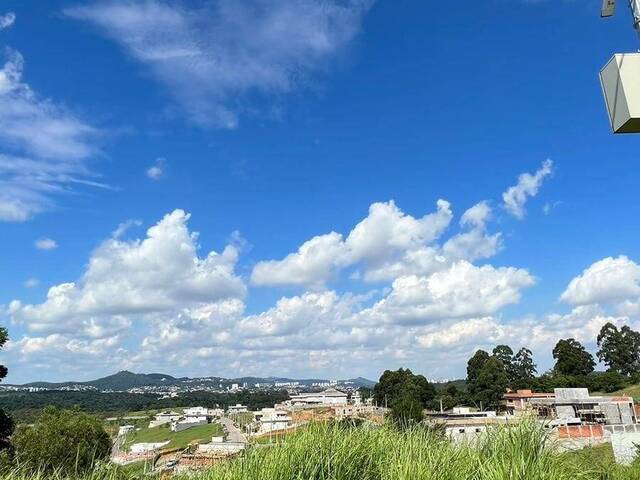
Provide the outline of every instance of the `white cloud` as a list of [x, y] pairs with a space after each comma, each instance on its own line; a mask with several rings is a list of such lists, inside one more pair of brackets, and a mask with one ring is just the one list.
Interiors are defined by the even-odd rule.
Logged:
[[183, 2], [106, 0], [66, 9], [65, 14], [73, 18], [87, 21], [97, 26], [109, 37], [115, 40], [135, 59], [145, 65], [173, 96], [193, 122], [231, 129], [237, 126], [239, 113], [253, 108], [245, 104], [257, 96], [270, 98], [287, 93], [305, 84], [314, 74], [325, 69], [327, 63], [347, 46], [360, 31], [362, 19], [371, 2], [367, 0], [296, 0], [284, 2], [276, 0], [221, 0], [201, 3], [197, 6]]
[[584, 270], [582, 274], [572, 279], [568, 286], [561, 296], [561, 300], [573, 305], [581, 305], [616, 302], [627, 300], [640, 300], [640, 266], [625, 256], [620, 256], [616, 258], [608, 257], [596, 262]]
[[325, 235], [317, 236], [301, 245], [297, 252], [290, 254], [281, 261], [266, 261], [260, 262], [254, 267], [251, 277], [252, 282], [257, 285], [308, 285], [320, 288], [335, 275], [336, 270], [344, 254], [345, 248], [341, 235], [334, 232]]
[[505, 327], [499, 321], [492, 317], [466, 319], [442, 328], [441, 324], [428, 333], [421, 335], [417, 338], [418, 343], [422, 348], [434, 349], [458, 347], [466, 345], [475, 345], [480, 342], [483, 343], [491, 343], [496, 341], [502, 337]]
[[[449, 205], [441, 202], [437, 211], [419, 218], [408, 216], [391, 203], [373, 205], [368, 215], [345, 239], [337, 233], [316, 237], [271, 270], [287, 279], [293, 271], [313, 290], [280, 298], [274, 305], [255, 310], [245, 306], [246, 287], [235, 271], [239, 253], [233, 242], [220, 254], [198, 255], [198, 236], [187, 229], [188, 215], [179, 209], [165, 216], [140, 239], [123, 240], [124, 225], [94, 251], [80, 280], [51, 286], [44, 302], [29, 305], [14, 299], [4, 311], [11, 321], [25, 327], [27, 333], [10, 344], [11, 363], [19, 369], [48, 368], [66, 372], [64, 363], [81, 363], [93, 371], [122, 369], [181, 371], [192, 375], [213, 370], [226, 375], [260, 374], [337, 376], [368, 375], [377, 370], [407, 366], [441, 377], [463, 373], [464, 363], [476, 348], [490, 349], [499, 343], [532, 348], [542, 371], [550, 365], [550, 350], [559, 338], [574, 337], [593, 350], [598, 331], [606, 322], [638, 328], [638, 266], [626, 257], [610, 258], [594, 263], [571, 283], [563, 300], [576, 304], [571, 311], [503, 320], [504, 308], [518, 303], [524, 292], [536, 282], [527, 269], [474, 264], [467, 260], [437, 260], [446, 248], [435, 243], [452, 218]], [[393, 264], [378, 253], [391, 250], [397, 255], [397, 274], [388, 287], [359, 294], [322, 289], [322, 284], [356, 258], [366, 275], [377, 261], [386, 268]], [[483, 201], [467, 210], [460, 218], [462, 232], [448, 240], [476, 231], [484, 232], [492, 213], [489, 205]], [[356, 230], [368, 240], [361, 244]]]
[[15, 23], [16, 17], [14, 13], [12, 12], [8, 12], [8, 13], [1, 15], [0, 16], [0, 31], [6, 29], [10, 27]]
[[24, 63], [22, 56], [13, 50], [7, 50], [8, 59], [0, 71], [0, 221], [24, 221], [54, 205], [53, 197], [68, 192], [71, 186], [84, 185], [100, 186], [86, 165], [86, 160], [97, 153], [91, 142], [100, 134], [98, 130], [80, 120], [66, 108], [48, 99], [40, 98], [22, 79]]
[[451, 222], [452, 214], [449, 203], [440, 199], [437, 203], [437, 211], [419, 218], [406, 214], [396, 206], [394, 202], [375, 203], [370, 206], [368, 216], [355, 226], [344, 241], [342, 235], [334, 232], [315, 237], [303, 244], [297, 251], [280, 260], [265, 261], [257, 263], [252, 274], [252, 282], [257, 285], [300, 285], [321, 286], [335, 276], [339, 269], [362, 263], [364, 267], [364, 279], [371, 281], [387, 280], [405, 269], [407, 260], [414, 261], [420, 260], [425, 265], [434, 265], [438, 262], [436, 252], [426, 249], [426, 245], [438, 238]]
[[370, 206], [368, 216], [356, 225], [343, 241], [343, 235], [335, 232], [315, 237], [304, 243], [297, 251], [280, 260], [263, 261], [256, 264], [250, 278], [255, 285], [305, 285], [316, 289], [321, 288], [329, 281], [335, 279], [341, 270], [353, 266], [359, 267], [352, 275], [352, 279], [362, 279], [368, 282], [386, 282], [405, 275], [428, 275], [446, 268], [458, 260], [475, 260], [494, 256], [502, 247], [502, 237], [500, 233], [488, 234], [485, 227], [492, 213], [488, 202], [481, 202], [468, 209], [462, 216], [460, 221], [462, 232], [452, 237], [442, 245], [436, 244], [453, 219], [450, 203], [439, 199], [435, 212], [416, 218], [403, 212], [393, 202], [375, 203]]
[[[477, 267], [465, 261], [445, 264], [431, 274], [401, 276], [394, 281], [391, 289], [358, 295], [319, 289], [284, 298], [260, 312], [245, 313], [245, 285], [234, 272], [238, 257], [237, 247], [229, 246], [220, 254], [213, 252], [204, 257], [197, 256], [197, 235], [187, 229], [188, 214], [178, 209], [150, 228], [141, 240], [122, 240], [123, 226], [94, 251], [80, 280], [52, 286], [42, 304], [25, 304], [17, 299], [11, 302], [5, 312], [13, 322], [24, 326], [29, 333], [11, 345], [12, 361], [19, 365], [62, 365], [61, 359], [84, 361], [93, 368], [95, 357], [104, 356], [113, 368], [193, 368], [197, 366], [255, 373], [269, 371], [285, 373], [291, 369], [355, 373], [340, 358], [354, 358], [364, 367], [419, 359], [418, 339], [430, 333], [426, 329], [435, 324], [448, 324], [494, 314], [505, 306], [517, 302], [521, 291], [534, 283], [527, 271], [513, 268]], [[307, 245], [285, 266], [304, 275], [313, 270], [315, 258], [337, 245], [340, 251], [328, 256], [346, 262], [356, 259], [379, 261], [383, 250], [421, 249], [424, 241], [433, 241], [448, 224], [451, 215], [447, 203], [440, 202], [437, 212], [416, 219], [401, 212], [393, 203], [373, 205], [369, 214], [344, 241], [337, 233], [319, 239], [329, 241], [313, 254], [307, 254], [317, 247]], [[308, 278], [328, 278], [326, 272], [309, 274]]]
[[78, 282], [63, 283], [50, 288], [45, 302], [34, 305], [24, 305], [15, 299], [9, 306], [9, 313], [14, 321], [25, 324], [30, 331], [64, 333], [73, 331], [96, 339], [129, 328], [132, 317], [165, 312], [173, 313], [176, 309], [233, 298], [244, 298], [245, 287], [241, 279], [233, 272], [239, 254], [235, 246], [227, 246], [221, 254], [212, 251], [202, 259], [197, 254], [197, 235], [189, 232], [187, 225], [189, 215], [177, 209], [147, 231], [147, 237], [142, 240], [123, 241], [115, 237], [105, 241], [91, 256], [86, 272]]
[[33, 277], [28, 279], [24, 282], [24, 286], [27, 288], [33, 288], [39, 285], [39, 283], [40, 283], [38, 279]]
[[495, 255], [502, 247], [502, 235], [498, 233], [491, 235], [486, 232], [486, 224], [490, 219], [492, 214], [492, 210], [487, 201], [483, 201], [469, 208], [462, 216], [460, 222], [461, 226], [469, 228], [469, 230], [458, 234], [449, 239], [443, 246], [442, 251], [443, 255], [448, 259], [452, 261], [463, 259], [472, 261], [485, 258], [489, 258]]
[[37, 249], [46, 251], [50, 251], [58, 248], [58, 245], [56, 241], [50, 238], [43, 238], [36, 240], [34, 244]]
[[157, 158], [152, 166], [147, 169], [146, 173], [149, 178], [153, 180], [158, 180], [162, 178], [165, 174], [165, 170], [166, 160], [163, 158]]
[[493, 314], [507, 305], [517, 303], [521, 296], [521, 290], [533, 285], [536, 281], [526, 270], [507, 267], [496, 268], [489, 265], [478, 267], [466, 261], [460, 261], [451, 265], [448, 269], [434, 273], [429, 276], [421, 276], [413, 275], [400, 277], [393, 281], [391, 293], [362, 314], [377, 322], [408, 324], [424, 324], [447, 319], [480, 317]]
[[536, 196], [545, 178], [553, 173], [553, 162], [548, 158], [534, 174], [526, 173], [521, 174], [518, 178], [518, 183], [514, 186], [510, 187], [503, 195], [504, 208], [512, 215], [519, 219], [524, 218], [525, 212], [524, 207], [528, 198]]

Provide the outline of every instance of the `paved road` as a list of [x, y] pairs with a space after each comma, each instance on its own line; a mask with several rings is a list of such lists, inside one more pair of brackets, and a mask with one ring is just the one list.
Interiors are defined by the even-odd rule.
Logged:
[[225, 428], [228, 433], [227, 441], [231, 442], [242, 443], [247, 443], [247, 439], [245, 435], [241, 432], [239, 428], [234, 425], [233, 421], [230, 418], [224, 417], [219, 420], [219, 421]]

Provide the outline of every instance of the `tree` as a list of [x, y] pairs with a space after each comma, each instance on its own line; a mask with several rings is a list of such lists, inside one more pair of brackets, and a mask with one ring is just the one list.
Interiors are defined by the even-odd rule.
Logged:
[[619, 372], [613, 371], [606, 371], [593, 376], [590, 388], [594, 390], [611, 393], [621, 389], [627, 384], [628, 378]]
[[50, 473], [58, 470], [65, 474], [85, 473], [91, 470], [97, 462], [108, 459], [111, 448], [111, 442], [101, 420], [78, 410], [65, 410], [54, 407], [48, 407], [43, 412], [33, 426], [20, 429], [13, 437], [16, 458], [19, 464], [32, 471], [43, 473]]
[[505, 370], [509, 370], [509, 366], [511, 366], [513, 359], [514, 353], [512, 349], [507, 345], [497, 345], [492, 352], [494, 357], [501, 361], [505, 367]]
[[628, 376], [637, 372], [640, 368], [640, 333], [633, 330], [629, 327], [625, 325], [619, 331], [616, 326], [611, 323], [606, 323], [600, 331], [597, 338], [597, 342], [599, 349], [597, 353], [598, 359], [607, 365], [609, 372], [616, 372]]
[[497, 357], [493, 356], [486, 361], [479, 372], [475, 384], [477, 399], [483, 403], [487, 407], [499, 408], [501, 402], [508, 386], [509, 380], [503, 364]]
[[[12, 420], [3, 409], [0, 409], [0, 451], [10, 448], [10, 442], [9, 440], [14, 430], [14, 424]], [[0, 351], [8, 340], [7, 329], [0, 327]], [[0, 382], [6, 377], [8, 370], [4, 365], [0, 365]]]
[[475, 393], [475, 387], [478, 376], [485, 363], [489, 360], [490, 356], [486, 351], [482, 350], [477, 350], [472, 357], [468, 360], [467, 367], [467, 378], [468, 388], [470, 393]]
[[421, 375], [415, 375], [408, 369], [401, 369], [394, 371], [387, 370], [383, 373], [373, 390], [374, 398], [379, 405], [386, 405], [391, 406], [395, 401], [407, 396], [414, 398], [418, 403], [424, 407], [427, 403], [434, 398], [436, 394], [435, 387], [429, 383], [425, 377]]
[[411, 395], [405, 395], [393, 401], [391, 405], [390, 417], [395, 424], [402, 428], [406, 428], [414, 424], [420, 423], [424, 419], [423, 406], [416, 398]]
[[559, 340], [552, 351], [553, 357], [556, 361], [554, 368], [554, 372], [560, 374], [573, 376], [582, 375], [587, 375], [594, 370], [595, 362], [592, 356], [579, 342], [572, 338]]
[[509, 388], [517, 388], [518, 384], [519, 374], [516, 367], [514, 352], [508, 345], [497, 345], [492, 352], [494, 357], [495, 357], [503, 363], [505, 371], [509, 380]]
[[531, 387], [532, 382], [535, 380], [535, 376], [537, 372], [537, 366], [533, 361], [533, 353], [527, 348], [523, 347], [517, 352], [513, 358], [512, 367], [512, 388], [520, 388]]

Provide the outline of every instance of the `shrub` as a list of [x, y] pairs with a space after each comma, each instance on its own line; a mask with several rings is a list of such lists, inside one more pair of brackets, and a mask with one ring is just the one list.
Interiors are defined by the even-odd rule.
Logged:
[[13, 438], [16, 461], [19, 468], [27, 471], [44, 473], [59, 472], [66, 474], [71, 473], [82, 473], [90, 471], [99, 462], [109, 457], [111, 446], [111, 441], [100, 420], [85, 413], [75, 410], [64, 410], [51, 407], [44, 410], [33, 426], [20, 429]]

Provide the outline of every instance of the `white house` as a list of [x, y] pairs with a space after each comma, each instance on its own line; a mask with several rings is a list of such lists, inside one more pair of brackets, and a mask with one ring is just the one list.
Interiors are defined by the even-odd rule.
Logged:
[[212, 409], [208, 409], [208, 416], [214, 418], [220, 418], [224, 416], [224, 410], [220, 408], [216, 408]]
[[158, 426], [176, 421], [182, 417], [179, 413], [172, 411], [165, 411], [155, 415], [155, 419], [150, 422], [149, 428], [153, 428]]
[[194, 407], [183, 409], [185, 417], [207, 417], [209, 413], [209, 411], [207, 408], [198, 406], [200, 407]]
[[292, 419], [286, 411], [278, 410], [275, 408], [263, 408], [260, 412], [256, 412], [255, 419], [260, 423], [259, 434], [288, 429], [292, 424]]
[[241, 451], [246, 447], [245, 443], [239, 442], [229, 442], [225, 441], [224, 437], [212, 437], [211, 443], [198, 445], [198, 451], [202, 453], [227, 454], [233, 454], [237, 453]]
[[119, 427], [118, 435], [120, 436], [125, 435], [129, 433], [133, 433], [135, 430], [135, 426], [131, 425], [125, 425]]
[[165, 446], [171, 442], [166, 440], [165, 442], [155, 443], [136, 443], [131, 446], [130, 451], [133, 454], [140, 454], [149, 453], [159, 449]]
[[347, 405], [347, 394], [334, 388], [329, 388], [321, 392], [304, 393], [296, 395], [292, 395], [289, 401], [290, 404], [294, 406], [332, 405]]
[[236, 406], [229, 406], [227, 409], [227, 413], [232, 414], [243, 413], [248, 412], [248, 408], [246, 406], [239, 404], [234, 405]]

